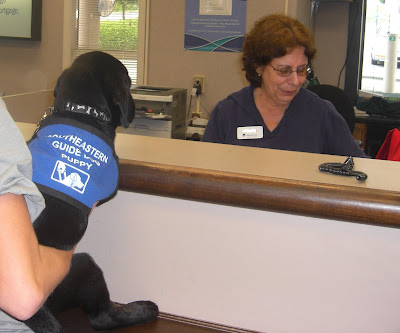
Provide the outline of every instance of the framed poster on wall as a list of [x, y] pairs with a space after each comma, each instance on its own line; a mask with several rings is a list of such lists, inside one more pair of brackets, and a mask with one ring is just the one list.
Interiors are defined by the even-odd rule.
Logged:
[[247, 0], [186, 0], [185, 15], [185, 33], [184, 46], [187, 50], [219, 52], [241, 52], [245, 33], [246, 23], [246, 10]]
[[42, 0], [0, 0], [0, 38], [35, 40], [41, 40], [42, 7]]

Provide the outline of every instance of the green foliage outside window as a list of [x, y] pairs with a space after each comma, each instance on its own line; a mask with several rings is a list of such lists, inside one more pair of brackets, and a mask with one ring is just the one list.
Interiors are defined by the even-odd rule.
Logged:
[[116, 3], [114, 11], [122, 12], [126, 10], [138, 10], [139, 8], [138, 0], [117, 0]]
[[112, 21], [105, 21], [101, 22], [100, 27], [100, 47], [103, 49], [114, 49], [135, 50], [137, 49], [138, 25], [138, 19], [126, 19], [128, 20]]

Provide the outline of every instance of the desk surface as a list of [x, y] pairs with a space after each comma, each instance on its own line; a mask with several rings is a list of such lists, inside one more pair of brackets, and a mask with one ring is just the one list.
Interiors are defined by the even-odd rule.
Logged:
[[362, 123], [375, 125], [379, 125], [396, 127], [400, 126], [400, 117], [389, 117], [374, 115], [356, 115], [355, 120], [358, 123]]

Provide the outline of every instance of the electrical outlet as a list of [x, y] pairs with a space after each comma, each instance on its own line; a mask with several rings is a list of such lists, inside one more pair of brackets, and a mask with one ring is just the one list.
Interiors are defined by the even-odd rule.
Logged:
[[205, 88], [204, 83], [205, 79], [204, 81], [204, 76], [202, 75], [197, 75], [193, 76], [193, 84], [196, 85], [197, 85], [197, 81], [200, 86], [201, 88], [201, 93], [204, 93]]

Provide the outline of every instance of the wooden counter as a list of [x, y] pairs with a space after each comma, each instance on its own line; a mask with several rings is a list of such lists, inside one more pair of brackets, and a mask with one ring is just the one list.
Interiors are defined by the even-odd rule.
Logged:
[[117, 150], [121, 158], [121, 173], [120, 188], [124, 190], [241, 207], [281, 212], [309, 216], [329, 218], [356, 222], [395, 226], [400, 226], [400, 181], [395, 180], [400, 171], [400, 163], [356, 158], [355, 169], [367, 173], [369, 177], [366, 182], [359, 182], [353, 177], [345, 177], [323, 173], [318, 170], [319, 164], [327, 162], [344, 162], [346, 157], [283, 151], [205, 143], [143, 137], [130, 139], [120, 133], [117, 140]]
[[245, 174], [161, 164], [149, 162], [135, 161], [123, 159], [121, 163], [121, 170], [120, 189], [128, 191], [186, 199], [241, 207], [316, 217], [329, 218], [353, 222], [367, 223], [390, 226], [400, 226], [400, 193], [396, 191], [388, 191], [380, 189], [372, 189], [367, 187], [330, 184]]
[[[397, 178], [400, 173], [400, 163], [388, 161], [355, 158], [355, 169], [369, 174], [366, 182], [359, 182], [353, 177], [338, 176], [320, 172], [317, 167], [324, 162], [343, 162], [346, 157], [243, 147], [132, 135], [117, 133], [116, 150], [120, 158], [120, 190], [157, 195], [240, 207], [356, 222], [396, 227], [400, 226], [400, 182]], [[34, 131], [34, 125], [19, 123], [20, 128], [27, 137]]]
[[[91, 215], [87, 231], [76, 252], [89, 252], [103, 270], [112, 299], [121, 302], [149, 299], [157, 303], [162, 313], [238, 329], [224, 330], [231, 332], [251, 331], [274, 333], [322, 333], [398, 333], [400, 300], [400, 267], [400, 229], [383, 226], [399, 226], [400, 163], [355, 158], [355, 169], [369, 174], [366, 182], [319, 172], [317, 167], [324, 162], [344, 162], [344, 157], [240, 147], [118, 134], [116, 146], [121, 160], [120, 190], [114, 199], [95, 209]], [[25, 135], [33, 133], [34, 125], [19, 124]]]

